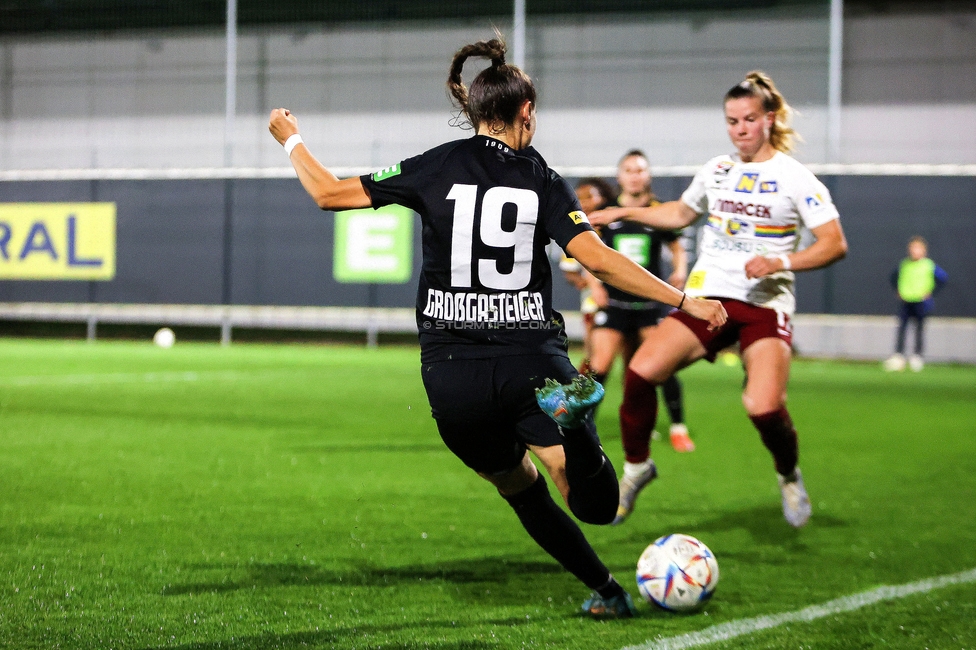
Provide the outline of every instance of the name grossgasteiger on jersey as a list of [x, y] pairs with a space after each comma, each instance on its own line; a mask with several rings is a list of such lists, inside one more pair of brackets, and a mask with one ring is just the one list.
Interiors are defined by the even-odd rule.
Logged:
[[563, 249], [579, 234], [591, 229], [571, 188], [532, 147], [516, 151], [494, 138], [480, 136], [449, 142], [377, 173], [360, 177], [374, 208], [396, 203], [412, 209], [422, 217], [423, 264], [417, 293], [417, 322], [420, 335], [422, 362], [528, 353], [566, 354], [566, 341], [561, 314], [552, 309], [552, 278], [546, 247], [551, 238]]
[[798, 243], [800, 226], [813, 229], [839, 217], [838, 213], [825, 186], [805, 167], [787, 154], [778, 151], [769, 161], [745, 164], [735, 156], [724, 155], [711, 159], [699, 171], [680, 199], [700, 215], [707, 214], [697, 261], [686, 283], [686, 293], [691, 296], [733, 298], [792, 315], [795, 310], [794, 274], [787, 270], [761, 278], [746, 278], [745, 263], [754, 256], [772, 256], [795, 252]]

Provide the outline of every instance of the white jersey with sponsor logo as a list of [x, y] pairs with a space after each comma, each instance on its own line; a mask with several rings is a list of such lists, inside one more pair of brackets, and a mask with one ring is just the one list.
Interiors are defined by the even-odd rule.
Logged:
[[798, 244], [800, 225], [813, 229], [839, 217], [825, 186], [799, 162], [782, 152], [778, 152], [768, 161], [744, 163], [735, 156], [723, 155], [710, 160], [696, 175], [680, 199], [699, 214], [707, 214], [698, 259], [687, 281], [686, 292], [689, 296], [701, 296], [733, 298], [789, 314], [795, 312], [794, 273], [786, 271], [755, 279], [747, 278], [744, 266], [754, 256], [770, 256], [792, 253]]

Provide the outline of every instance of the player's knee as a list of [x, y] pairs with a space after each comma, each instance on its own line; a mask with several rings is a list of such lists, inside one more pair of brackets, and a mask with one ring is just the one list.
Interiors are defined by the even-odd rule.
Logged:
[[510, 470], [495, 474], [480, 473], [478, 474], [493, 484], [502, 496], [509, 497], [516, 495], [533, 485], [539, 476], [537, 469], [526, 454], [521, 464]]
[[656, 386], [662, 385], [671, 377], [672, 373], [670, 369], [657, 366], [636, 366], [632, 363], [629, 368], [633, 370], [647, 382]]
[[582, 522], [591, 525], [608, 525], [616, 518], [618, 503], [617, 498], [609, 499], [584, 498], [580, 493], [571, 493], [567, 496], [567, 504], [574, 516]]
[[760, 415], [778, 410], [786, 405], [786, 395], [785, 391], [777, 395], [776, 393], [755, 395], [745, 390], [742, 394], [742, 402], [745, 409], [750, 416]]

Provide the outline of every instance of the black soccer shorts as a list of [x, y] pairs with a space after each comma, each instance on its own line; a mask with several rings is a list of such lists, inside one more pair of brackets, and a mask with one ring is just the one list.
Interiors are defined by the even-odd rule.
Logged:
[[449, 449], [471, 469], [489, 475], [504, 473], [519, 465], [529, 445], [546, 447], [562, 444], [562, 437], [555, 422], [540, 410], [535, 399], [535, 389], [543, 386], [548, 377], [567, 384], [578, 374], [568, 358], [555, 355], [519, 355], [470, 360], [460, 359], [422, 364], [422, 374], [432, 413], [441, 437]]
[[613, 306], [609, 306], [596, 312], [593, 318], [593, 327], [598, 328], [606, 328], [615, 330], [627, 335], [638, 335], [643, 328], [655, 326], [662, 318], [662, 313], [665, 309], [654, 307], [646, 309], [627, 309]]

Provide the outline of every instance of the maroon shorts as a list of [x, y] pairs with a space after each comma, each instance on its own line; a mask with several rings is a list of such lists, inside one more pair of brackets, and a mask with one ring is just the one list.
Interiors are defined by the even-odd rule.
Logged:
[[693, 317], [683, 312], [676, 310], [669, 315], [685, 325], [692, 331], [706, 349], [706, 359], [713, 363], [718, 352], [739, 341], [742, 352], [757, 340], [764, 338], [777, 338], [784, 341], [788, 346], [792, 346], [792, 326], [789, 315], [769, 308], [756, 306], [742, 301], [726, 298], [717, 298], [724, 306], [728, 314], [728, 320], [720, 329], [708, 331], [707, 322]]

